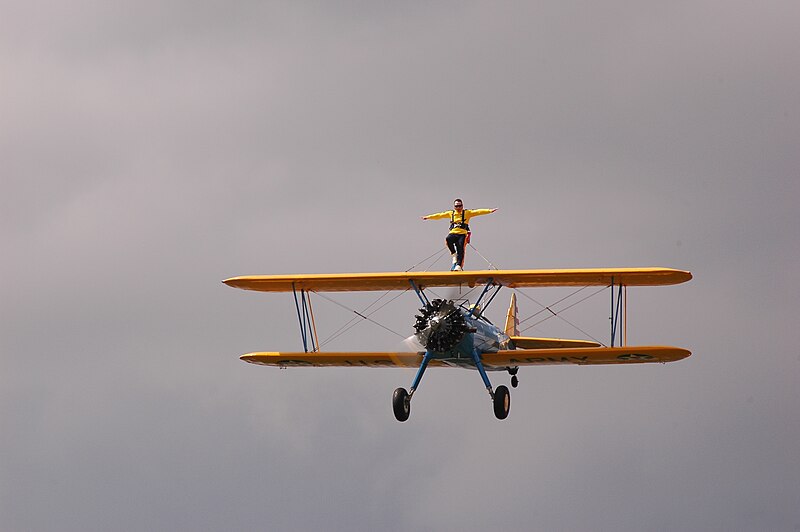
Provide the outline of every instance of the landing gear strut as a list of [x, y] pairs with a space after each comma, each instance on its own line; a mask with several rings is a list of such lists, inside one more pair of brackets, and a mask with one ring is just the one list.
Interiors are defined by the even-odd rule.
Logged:
[[473, 350], [473, 360], [490, 396], [492, 399], [495, 416], [499, 419], [505, 419], [508, 415], [510, 408], [510, 395], [507, 387], [502, 385], [493, 390], [481, 360], [479, 350]]
[[409, 392], [402, 388], [398, 388], [394, 391], [392, 403], [394, 415], [398, 421], [403, 422], [409, 418], [410, 414], [410, 402], [413, 395], [420, 383], [423, 375], [430, 361], [433, 357], [433, 353], [426, 351]]
[[[393, 412], [397, 421], [404, 422], [409, 419], [411, 399], [416, 390], [429, 363], [434, 356], [431, 351], [426, 351], [417, 372], [412, 385], [408, 391], [404, 388], [398, 388], [393, 392], [392, 403]], [[472, 357], [476, 367], [492, 400], [494, 413], [497, 419], [506, 419], [510, 410], [510, 394], [508, 388], [502, 385], [493, 390], [484, 367], [478, 350], [473, 350]], [[511, 382], [513, 388], [519, 384], [516, 375], [519, 367], [509, 368], [507, 370], [512, 377]]]

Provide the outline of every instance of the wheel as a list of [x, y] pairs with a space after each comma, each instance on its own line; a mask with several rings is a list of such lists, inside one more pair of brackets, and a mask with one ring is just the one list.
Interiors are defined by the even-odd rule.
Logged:
[[407, 391], [403, 388], [397, 388], [394, 392], [392, 402], [394, 414], [398, 421], [403, 422], [409, 418], [410, 412], [410, 398]]
[[495, 416], [499, 419], [504, 419], [508, 416], [510, 408], [510, 394], [508, 388], [502, 384], [495, 390], [494, 394], [493, 403]]
[[517, 387], [519, 383], [518, 378], [515, 374], [511, 378], [511, 385], [514, 389], [515, 388]]

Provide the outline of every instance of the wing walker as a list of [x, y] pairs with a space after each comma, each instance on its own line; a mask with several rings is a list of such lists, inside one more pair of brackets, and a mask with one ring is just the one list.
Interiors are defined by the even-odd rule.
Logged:
[[[249, 363], [280, 367], [332, 367], [418, 368], [408, 391], [401, 387], [394, 391], [392, 401], [395, 418], [402, 422], [409, 418], [412, 399], [428, 367], [455, 367], [477, 370], [492, 401], [495, 417], [505, 420], [510, 410], [510, 393], [506, 385], [492, 386], [487, 372], [504, 371], [510, 375], [512, 389], [518, 385], [517, 372], [521, 366], [665, 363], [684, 359], [692, 354], [688, 349], [669, 346], [627, 346], [626, 302], [628, 286], [674, 285], [689, 281], [693, 276], [688, 271], [666, 268], [603, 268], [599, 269], [497, 270], [441, 272], [398, 272], [333, 274], [255, 275], [235, 277], [222, 281], [227, 285], [238, 289], [268, 292], [289, 292], [293, 293], [304, 351], [300, 352], [257, 352], [241, 355], [241, 359]], [[414, 324], [414, 336], [424, 350], [401, 352], [320, 352], [310, 295], [314, 292], [396, 291], [415, 291], [422, 306]], [[512, 294], [504, 328], [496, 327], [483, 315], [502, 288], [558, 287], [609, 287], [611, 294], [611, 342], [607, 347], [596, 341], [519, 336], [516, 295]], [[429, 299], [425, 289], [438, 287], [479, 288], [481, 293], [474, 304], [439, 298]]]

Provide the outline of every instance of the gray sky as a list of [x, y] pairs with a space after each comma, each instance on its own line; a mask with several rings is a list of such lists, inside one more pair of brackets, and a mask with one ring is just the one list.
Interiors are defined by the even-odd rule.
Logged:
[[[800, 530], [800, 350], [790, 338], [800, 301], [800, 149], [800, 65], [797, 2], [490, 2], [386, 3], [46, 2], [0, 3], [0, 147], [2, 275], [0, 306], [0, 530], [159, 530]], [[291, 295], [232, 291], [219, 280], [244, 273], [402, 271], [440, 249], [447, 223], [419, 221], [421, 215], [446, 209], [457, 195], [470, 207], [499, 207], [498, 213], [475, 220], [473, 243], [495, 266], [510, 268], [665, 266], [691, 270], [696, 278], [684, 286], [630, 290], [629, 343], [687, 346], [694, 356], [666, 366], [522, 369], [509, 420], [497, 422], [477, 372], [432, 369], [420, 386], [409, 423], [396, 423], [389, 404], [393, 388], [410, 385], [414, 370], [281, 370], [244, 365], [237, 356], [253, 350], [301, 350]], [[329, 349], [402, 349], [399, 337], [362, 322]], [[591, 334], [608, 341], [606, 292], [563, 314]], [[410, 334], [417, 302], [407, 294], [373, 316], [398, 333]], [[322, 337], [351, 319], [339, 306], [315, 299]], [[583, 336], [552, 319], [527, 333]], [[380, 294], [338, 296], [347, 306], [364, 307]], [[561, 296], [549, 290], [528, 294], [547, 304]], [[531, 300], [519, 299], [523, 319], [539, 309]], [[490, 317], [499, 320], [509, 299], [500, 295]], [[487, 265], [470, 249], [467, 268]]]

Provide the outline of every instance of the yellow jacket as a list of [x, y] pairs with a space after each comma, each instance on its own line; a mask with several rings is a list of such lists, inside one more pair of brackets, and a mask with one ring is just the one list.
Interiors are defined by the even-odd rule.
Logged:
[[[427, 219], [440, 219], [444, 218], [451, 219], [456, 223], [463, 223], [468, 224], [470, 219], [475, 216], [486, 215], [495, 211], [492, 209], [462, 209], [462, 214], [460, 215], [453, 210], [427, 215], [422, 218]], [[455, 227], [450, 230], [450, 233], [461, 234], [467, 234], [467, 230], [459, 227]]]

